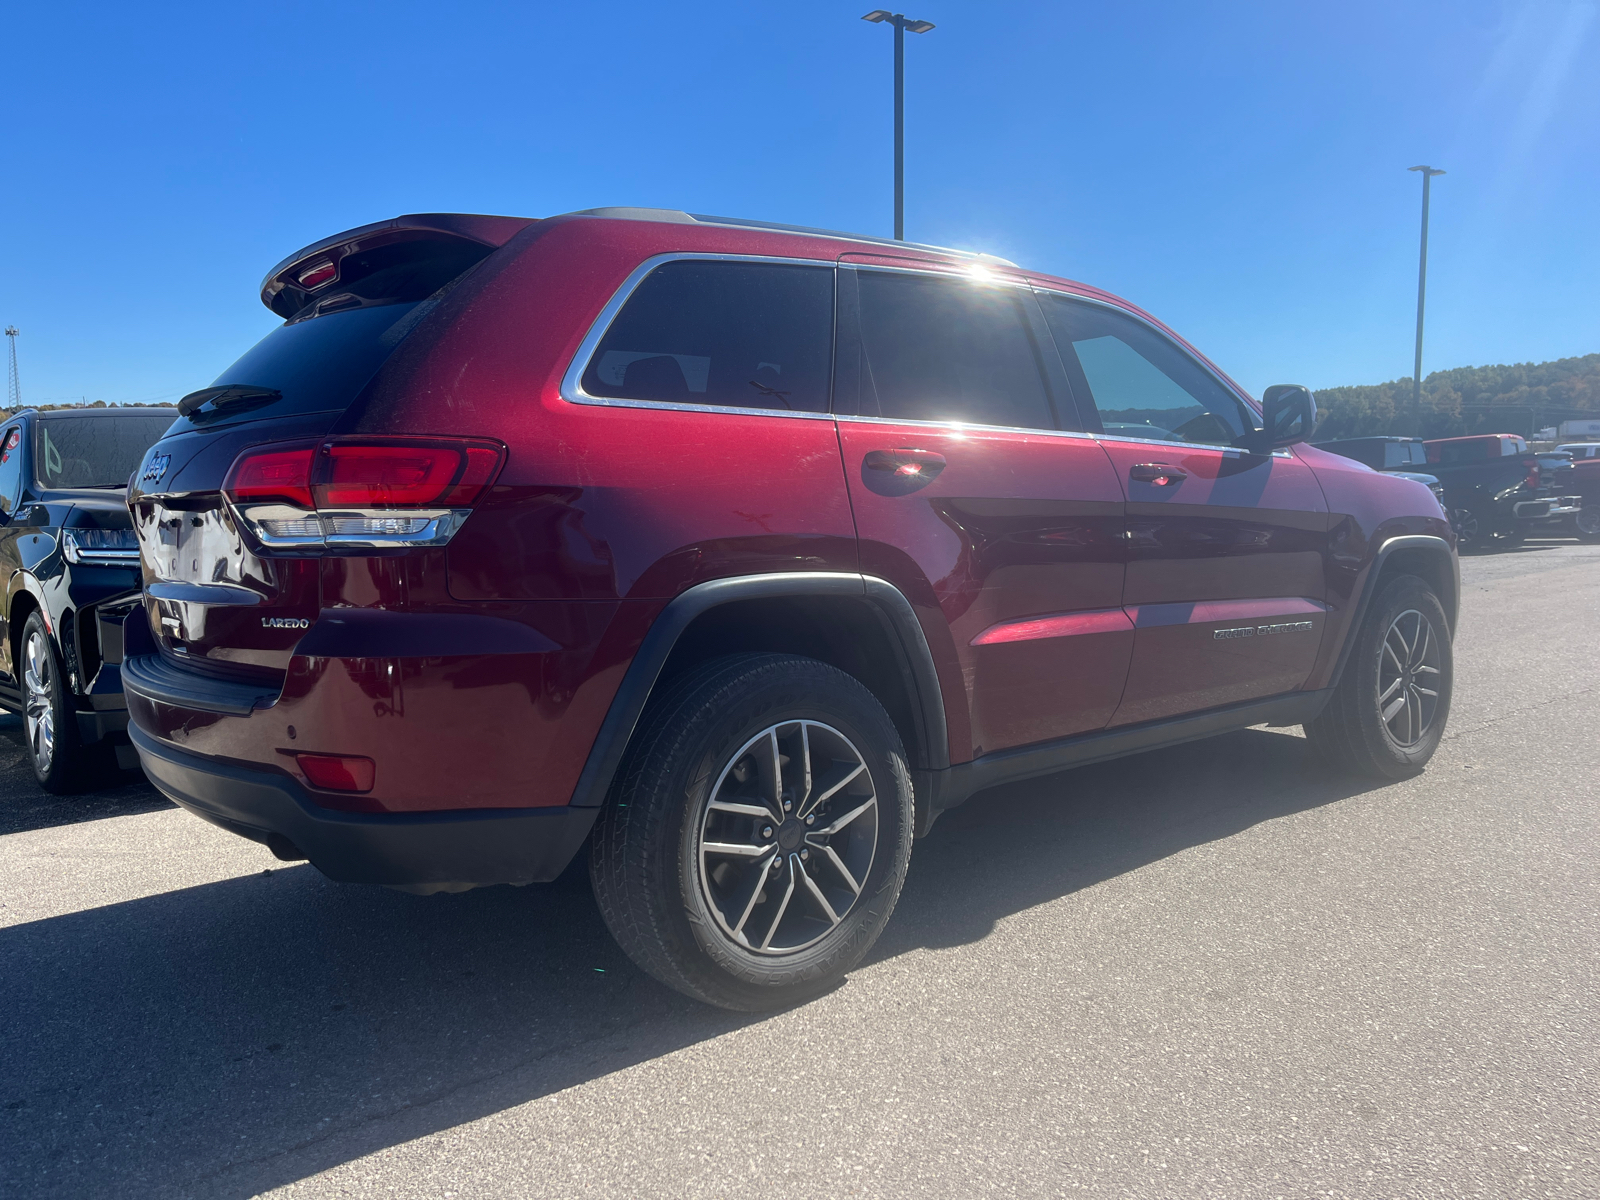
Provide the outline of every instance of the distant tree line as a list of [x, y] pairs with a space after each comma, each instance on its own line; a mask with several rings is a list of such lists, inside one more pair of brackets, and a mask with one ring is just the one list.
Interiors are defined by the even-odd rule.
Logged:
[[88, 408], [101, 409], [109, 407], [130, 409], [152, 407], [172, 407], [171, 402], [152, 402], [116, 403], [108, 405], [104, 400], [89, 403], [24, 405], [19, 408], [0, 408], [0, 421], [7, 419], [16, 412], [25, 409], [32, 409], [38, 411], [52, 411], [68, 409], [81, 409]]
[[1413, 380], [1407, 377], [1380, 384], [1317, 389], [1316, 396], [1319, 409], [1317, 440], [1378, 435], [1441, 437], [1478, 433], [1513, 433], [1532, 438], [1540, 428], [1559, 425], [1562, 420], [1600, 418], [1600, 353], [1546, 362], [1459, 368], [1431, 373], [1423, 381], [1420, 411], [1412, 412]]

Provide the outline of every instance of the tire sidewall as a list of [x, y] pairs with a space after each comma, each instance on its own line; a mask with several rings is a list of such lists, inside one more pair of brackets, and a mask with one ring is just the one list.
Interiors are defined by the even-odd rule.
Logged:
[[[743, 673], [718, 681], [738, 688], [739, 702], [720, 711], [689, 713], [690, 727], [669, 761], [661, 763], [654, 796], [671, 806], [660, 826], [656, 850], [671, 861], [658, 861], [654, 875], [671, 894], [650, 898], [666, 940], [675, 947], [674, 958], [702, 998], [738, 1009], [765, 1009], [800, 1002], [826, 990], [866, 955], [886, 924], [902, 886], [909, 861], [913, 823], [911, 783], [898, 733], [877, 700], [857, 680], [819, 661], [786, 656], [751, 656]], [[707, 795], [733, 757], [753, 736], [773, 725], [802, 718], [832, 726], [852, 742], [866, 761], [878, 801], [878, 844], [861, 896], [839, 925], [814, 945], [786, 955], [764, 955], [742, 949], [725, 936], [702, 890], [699, 876], [698, 829]]]

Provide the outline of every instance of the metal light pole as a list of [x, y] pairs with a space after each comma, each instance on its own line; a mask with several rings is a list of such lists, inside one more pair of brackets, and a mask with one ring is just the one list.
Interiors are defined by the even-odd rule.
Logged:
[[894, 239], [904, 241], [903, 212], [903, 198], [904, 100], [903, 92], [904, 72], [904, 32], [925, 33], [936, 27], [931, 22], [907, 18], [901, 13], [892, 14], [885, 10], [875, 10], [861, 18], [872, 23], [891, 22], [894, 28]]
[[14, 410], [21, 407], [21, 395], [16, 353], [16, 341], [19, 331], [15, 326], [7, 326], [4, 332], [9, 344], [9, 365], [7, 403], [10, 408]]
[[1409, 167], [1408, 171], [1422, 172], [1423, 182], [1419, 274], [1413, 398], [1413, 414], [1420, 414], [1424, 318], [1430, 186], [1432, 177], [1447, 172], [1425, 165]]

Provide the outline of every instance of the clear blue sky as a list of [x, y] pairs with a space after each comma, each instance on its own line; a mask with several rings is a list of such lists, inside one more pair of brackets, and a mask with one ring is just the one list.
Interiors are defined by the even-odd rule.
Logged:
[[[342, 229], [412, 210], [546, 215], [600, 205], [660, 206], [883, 234], [891, 232], [891, 32], [859, 21], [866, 0], [795, 3], [340, 3], [88, 5], [65, 2], [7, 7], [0, 140], [0, 324], [16, 324], [26, 401], [171, 399], [207, 382], [274, 323], [256, 296], [263, 272], [288, 251]], [[907, 237], [990, 252], [1113, 290], [1159, 314], [1254, 391], [1277, 381], [1329, 386], [1411, 374], [1420, 182], [1404, 168], [1426, 162], [1449, 170], [1434, 186], [1427, 369], [1600, 352], [1600, 23], [1593, 0], [1581, 2], [1045, 3], [921, 0], [908, 14], [937, 22], [934, 33], [908, 38]]]

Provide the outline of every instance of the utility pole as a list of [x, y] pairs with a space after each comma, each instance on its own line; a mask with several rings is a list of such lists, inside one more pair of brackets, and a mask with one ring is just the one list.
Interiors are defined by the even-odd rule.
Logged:
[[1424, 319], [1430, 186], [1432, 177], [1447, 172], [1425, 165], [1409, 167], [1409, 171], [1422, 173], [1423, 183], [1419, 275], [1413, 397], [1413, 415], [1420, 417], [1420, 397], [1421, 391]]
[[904, 240], [903, 208], [904, 184], [903, 160], [904, 140], [904, 32], [925, 33], [936, 27], [931, 22], [907, 18], [901, 14], [879, 9], [865, 15], [862, 19], [872, 23], [892, 22], [894, 30], [894, 240]]
[[9, 344], [8, 407], [14, 411], [22, 406], [16, 350], [16, 341], [19, 331], [15, 326], [7, 326], [4, 332]]

